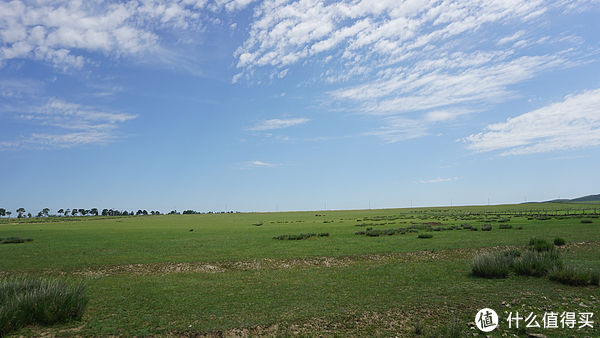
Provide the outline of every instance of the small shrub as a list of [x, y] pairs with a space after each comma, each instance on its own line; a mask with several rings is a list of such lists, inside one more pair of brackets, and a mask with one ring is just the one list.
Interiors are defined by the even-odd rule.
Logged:
[[48, 325], [65, 322], [74, 319], [80, 319], [87, 305], [88, 300], [85, 294], [85, 285], [81, 283], [68, 283], [64, 280], [54, 279], [42, 279], [25, 277], [17, 278], [0, 278], [0, 336], [32, 324]]
[[589, 219], [583, 219], [579, 222], [584, 223], [593, 223], [593, 221]]
[[555, 246], [562, 246], [566, 244], [566, 242], [563, 238], [557, 237], [556, 237], [553, 242]]
[[490, 224], [484, 224], [483, 226], [482, 224], [481, 231], [491, 231], [492, 229], [492, 225]]
[[425, 239], [430, 238], [434, 237], [433, 236], [432, 234], [419, 234], [418, 237], [419, 238]]
[[534, 250], [538, 252], [547, 251], [554, 249], [554, 245], [542, 239], [532, 238], [531, 238], [529, 242], [529, 244], [530, 250]]
[[499, 227], [499, 229], [511, 229], [512, 227], [512, 225], [508, 224], [500, 224]]
[[259, 223], [255, 223], [252, 225], [257, 226], [262, 226], [263, 224], [263, 222], [257, 222]]
[[567, 285], [575, 286], [598, 285], [598, 271], [592, 271], [574, 267], [572, 266], [567, 266], [560, 268], [555, 268], [549, 271], [548, 276], [549, 279]]
[[515, 229], [519, 230], [522, 230], [523, 228], [523, 226], [520, 226]]
[[512, 257], [501, 253], [483, 253], [475, 256], [472, 265], [472, 274], [479, 277], [488, 278], [506, 278], [510, 271], [511, 263], [513, 259]]
[[321, 237], [328, 237], [329, 235], [329, 233], [319, 233], [318, 236]]

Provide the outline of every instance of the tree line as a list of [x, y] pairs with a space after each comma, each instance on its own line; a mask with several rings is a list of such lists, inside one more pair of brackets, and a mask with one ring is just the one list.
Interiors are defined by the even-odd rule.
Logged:
[[[70, 216], [121, 216], [148, 215], [160, 215], [162, 214], [158, 211], [137, 210], [137, 212], [124, 210], [110, 209], [104, 209], [100, 211], [98, 208], [85, 209], [81, 208], [64, 209], [62, 208], [56, 211], [58, 215], [50, 215], [50, 208], [44, 208], [38, 212], [36, 217], [54, 217], [59, 216], [63, 217]], [[17, 218], [22, 218], [26, 217], [30, 218], [34, 216], [24, 208], [19, 208], [15, 210], [16, 212]], [[10, 218], [13, 213], [11, 211], [4, 208], [0, 208], [0, 217], [8, 216]], [[170, 212], [173, 214], [178, 213], [175, 211]]]

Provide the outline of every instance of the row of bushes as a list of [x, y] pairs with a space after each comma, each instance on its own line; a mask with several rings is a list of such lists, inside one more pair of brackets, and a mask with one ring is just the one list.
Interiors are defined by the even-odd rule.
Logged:
[[282, 240], [299, 240], [308, 239], [314, 237], [328, 237], [330, 233], [321, 233], [317, 234], [313, 233], [303, 233], [295, 235], [290, 235], [286, 234], [282, 235], [274, 236], [273, 239]]
[[80, 319], [88, 303], [85, 293], [85, 286], [82, 282], [76, 283], [69, 283], [63, 280], [48, 278], [43, 279], [27, 277], [13, 277], [0, 279], [0, 337], [30, 324], [48, 325], [65, 322], [75, 319]]

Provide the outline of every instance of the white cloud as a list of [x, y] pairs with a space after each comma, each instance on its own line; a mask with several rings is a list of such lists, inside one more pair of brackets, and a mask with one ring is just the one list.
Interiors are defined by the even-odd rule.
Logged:
[[302, 124], [310, 121], [310, 119], [304, 118], [293, 118], [289, 119], [275, 119], [265, 120], [250, 128], [247, 130], [254, 131], [262, 131], [280, 129]]
[[132, 0], [123, 2], [71, 1], [64, 0], [46, 1], [26, 1], [15, 0], [8, 2], [0, 2], [0, 61], [9, 59], [28, 58], [49, 62], [60, 68], [81, 68], [86, 62], [85, 52], [97, 52], [114, 57], [139, 55], [160, 50], [161, 42], [162, 31], [193, 30], [200, 30], [203, 24], [202, 9], [206, 6], [206, 1], [179, 0], [175, 1], [157, 0]]
[[439, 183], [455, 181], [459, 179], [458, 177], [452, 177], [450, 178], [438, 178], [426, 180], [419, 180], [418, 183], [423, 184], [428, 184]]
[[585, 91], [580, 94], [567, 96], [562, 102], [557, 102], [527, 113], [508, 119], [504, 122], [488, 125], [483, 132], [466, 137], [464, 141], [468, 143], [468, 148], [478, 152], [484, 152], [502, 150], [501, 155], [519, 155], [589, 147], [600, 145], [600, 89]]

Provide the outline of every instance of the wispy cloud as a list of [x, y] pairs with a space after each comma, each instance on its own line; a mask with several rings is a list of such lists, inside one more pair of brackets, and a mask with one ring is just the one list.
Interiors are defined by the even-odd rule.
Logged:
[[422, 137], [429, 134], [428, 133], [426, 125], [423, 121], [407, 119], [400, 117], [389, 117], [384, 120], [386, 125], [376, 130], [365, 133], [365, 135], [372, 135], [381, 137], [386, 143], [392, 143]]
[[502, 151], [501, 155], [518, 155], [547, 152], [559, 150], [582, 148], [600, 145], [600, 88], [573, 95], [569, 95], [561, 102], [554, 103], [530, 112], [508, 119], [504, 122], [488, 125], [482, 132], [468, 136], [463, 140], [468, 144], [468, 148], [477, 152]]
[[248, 130], [253, 131], [263, 131], [279, 129], [286, 128], [306, 123], [311, 120], [307, 118], [292, 118], [290, 119], [271, 119], [262, 121], [252, 127], [248, 128]]
[[[382, 127], [366, 134], [380, 136], [385, 142], [394, 142], [430, 134], [426, 131], [434, 124], [447, 122], [466, 114], [480, 111], [474, 107], [489, 107], [519, 96], [514, 86], [551, 70], [575, 66], [581, 61], [583, 52], [575, 48], [580, 44], [574, 40], [558, 41], [537, 36], [539, 21], [546, 13], [574, 6], [580, 0], [564, 1], [550, 4], [544, 1], [453, 1], [449, 2], [409, 1], [349, 1], [326, 2], [317, 0], [299, 1], [282, 1], [268, 0], [255, 7], [255, 17], [250, 26], [249, 37], [235, 53], [238, 71], [232, 82], [266, 75], [272, 79], [283, 71], [293, 74], [295, 65], [312, 64], [324, 70], [316, 79], [339, 87], [326, 93], [337, 108], [362, 114], [373, 115], [381, 121]], [[537, 53], [528, 48], [532, 43], [544, 45], [543, 53]], [[404, 127], [411, 119], [418, 128], [414, 132]], [[401, 115], [411, 113], [410, 119]]]
[[419, 180], [418, 183], [421, 184], [428, 184], [439, 183], [455, 181], [459, 179], [458, 177], [452, 177], [450, 178], [438, 178], [426, 180]]
[[46, 104], [29, 108], [20, 108], [20, 113], [16, 115], [16, 118], [27, 122], [35, 131], [28, 136], [24, 136], [18, 139], [0, 142], [0, 150], [24, 148], [66, 148], [86, 144], [99, 144], [113, 141], [118, 138], [115, 130], [123, 123], [135, 119], [136, 115], [117, 112], [111, 112], [54, 98], [49, 98]]
[[272, 168], [280, 166], [280, 164], [267, 162], [256, 160], [252, 161], [248, 161], [241, 163], [240, 168], [242, 169], [263, 168]]

